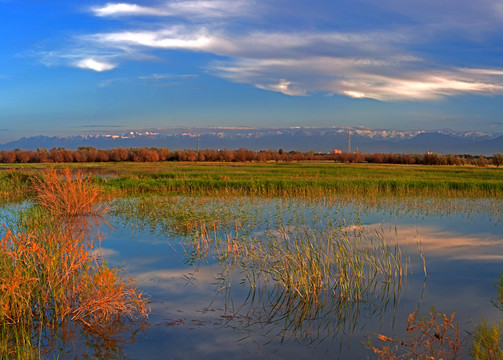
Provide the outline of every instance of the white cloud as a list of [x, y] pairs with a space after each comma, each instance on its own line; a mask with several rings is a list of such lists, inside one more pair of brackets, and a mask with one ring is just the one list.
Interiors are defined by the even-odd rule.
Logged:
[[88, 69], [93, 70], [99, 72], [110, 70], [115, 68], [117, 66], [116, 65], [103, 61], [99, 61], [92, 58], [88, 58], [77, 61], [74, 66], [84, 69]]
[[429, 100], [464, 94], [490, 95], [503, 93], [503, 69], [480, 66], [464, 67], [436, 64], [431, 59], [410, 50], [416, 44], [423, 46], [434, 40], [439, 28], [459, 30], [465, 16], [471, 12], [478, 20], [469, 20], [470, 24], [479, 23], [482, 15], [503, 10], [502, 0], [482, 0], [480, 6], [465, 0], [446, 0], [442, 2], [426, 0], [424, 4], [408, 0], [386, 0], [376, 3], [369, 0], [355, 0], [354, 7], [367, 6], [393, 13], [392, 20], [402, 16], [413, 18], [418, 26], [392, 25], [384, 28], [355, 31], [324, 31], [296, 29], [285, 23], [273, 27], [282, 30], [269, 31], [270, 19], [252, 23], [248, 21], [251, 16], [266, 15], [265, 9], [276, 5], [257, 0], [180, 0], [176, 1], [162, 1], [150, 6], [124, 2], [110, 3], [92, 8], [94, 15], [104, 17], [137, 16], [157, 16], [156, 22], [149, 22], [148, 27], [93, 34], [76, 38], [74, 50], [46, 52], [41, 60], [50, 65], [65, 64], [95, 71], [105, 71], [115, 68], [123, 60], [151, 61], [152, 57], [147, 53], [155, 51], [156, 56], [162, 57], [161, 49], [168, 51], [184, 50], [202, 52], [221, 57], [218, 61], [203, 65], [209, 73], [237, 82], [250, 84], [258, 88], [294, 96], [316, 93], [338, 94], [355, 98], [370, 98], [382, 101], [397, 100]]
[[257, 87], [262, 89], [267, 90], [278, 92], [280, 92], [287, 95], [292, 95], [296, 96], [301, 95], [305, 95], [305, 91], [304, 91], [296, 86], [290, 81], [284, 80], [286, 79], [281, 79], [279, 82], [271, 84], [261, 85], [263, 84], [258, 84], [256, 85]]
[[486, 75], [503, 76], [503, 69], [471, 69], [461, 68], [458, 70], [467, 73], [482, 75]]
[[213, 40], [203, 28], [195, 33], [185, 32], [181, 29], [177, 27], [158, 31], [141, 31], [135, 32], [131, 31], [102, 34], [93, 35], [94, 40], [106, 46], [115, 46], [120, 48], [126, 46], [140, 46], [148, 48], [178, 49], [197, 50], [204, 50], [210, 48]]
[[368, 96], [365, 93], [351, 90], [346, 90], [342, 93], [350, 97], [357, 98], [364, 98]]
[[[308, 57], [298, 59], [242, 60], [227, 63], [217, 63], [211, 68], [216, 74], [237, 82], [251, 83], [259, 88], [291, 95], [303, 95], [316, 92], [324, 92], [344, 95], [355, 98], [370, 98], [382, 101], [399, 100], [436, 100], [444, 97], [465, 94], [479, 94], [484, 95], [503, 94], [503, 79], [497, 78], [501, 71], [497, 69], [455, 69], [447, 71], [434, 71], [427, 68], [420, 71], [411, 71], [407, 65], [415, 58], [399, 57], [386, 60], [362, 58]], [[276, 77], [277, 82], [269, 82]], [[288, 78], [288, 82], [281, 80]]]
[[495, 12], [498, 16], [503, 17], [503, 1], [499, 0], [496, 0], [493, 5], [493, 8]]
[[[392, 33], [340, 33], [336, 32], [314, 33], [254, 33], [232, 36], [226, 32], [212, 31], [205, 27], [173, 26], [154, 31], [127, 31], [96, 34], [86, 38], [104, 49], [117, 49], [117, 58], [137, 56], [148, 49], [185, 50], [205, 52], [227, 57], [232, 60], [215, 62], [208, 66], [209, 72], [236, 82], [252, 84], [258, 88], [294, 96], [320, 92], [343, 95], [356, 98], [370, 98], [382, 101], [399, 100], [431, 100], [463, 94], [503, 94], [503, 70], [487, 68], [455, 68], [439, 71], [419, 57], [401, 50], [401, 44], [405, 42], [404, 34], [397, 35]], [[100, 71], [112, 69], [116, 65], [91, 58], [87, 58], [76, 63], [78, 67]]]
[[242, 16], [246, 14], [248, 16], [252, 14], [254, 2], [250, 0], [198, 0], [196, 1], [177, 1], [165, 2], [153, 7], [148, 7], [127, 3], [108, 3], [101, 7], [94, 7], [90, 10], [97, 16], [104, 17], [108, 16], [112, 17], [125, 16], [153, 16], [164, 17], [169, 16], [207, 18], [220, 18], [232, 16]]
[[481, 81], [475, 77], [470, 78], [466, 77], [460, 79], [458, 73], [452, 72], [447, 72], [437, 75], [432, 75], [428, 72], [411, 74], [402, 74], [403, 77], [393, 77], [371, 74], [359, 74], [345, 80], [334, 86], [334, 92], [341, 93], [340, 88], [343, 88], [342, 93], [352, 97], [365, 97], [383, 101], [394, 100], [433, 100], [448, 96], [453, 96], [463, 94], [503, 94], [503, 82], [495, 83], [486, 83]]
[[197, 77], [197, 75], [193, 74], [159, 74], [155, 73], [155, 74], [141, 76], [137, 77], [141, 80], [149, 80], [156, 81], [168, 79], [181, 78], [190, 78]]
[[109, 3], [102, 7], [93, 7], [92, 10], [97, 16], [110, 16], [133, 15], [159, 15], [158, 9], [145, 7], [134, 4], [120, 3]]

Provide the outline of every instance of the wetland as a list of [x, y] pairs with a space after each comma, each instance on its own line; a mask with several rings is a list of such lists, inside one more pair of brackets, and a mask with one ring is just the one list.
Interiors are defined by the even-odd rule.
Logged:
[[[60, 283], [68, 279], [72, 297], [61, 297], [61, 290], [54, 291], [57, 300], [48, 300], [53, 286], [43, 288], [22, 314], [34, 320], [26, 322], [12, 316], [13, 301], [3, 297], [2, 352], [22, 358], [90, 358], [171, 359], [214, 358], [336, 358], [347, 359], [380, 358], [374, 351], [383, 335], [391, 339], [406, 338], [411, 313], [426, 317], [432, 309], [443, 314], [454, 314], [463, 347], [459, 358], [469, 358], [475, 329], [483, 321], [499, 323], [503, 317], [498, 302], [498, 286], [503, 264], [503, 172], [496, 168], [417, 166], [384, 166], [329, 164], [249, 164], [205, 165], [161, 163], [132, 165], [102, 164], [53, 173], [56, 181], [51, 191], [61, 195], [43, 198], [39, 189], [51, 179], [47, 168], [22, 166], [0, 172], [0, 185], [5, 202], [2, 209], [4, 256], [2, 275], [12, 277], [18, 265], [9, 254], [25, 245], [44, 247], [55, 236], [54, 244], [65, 244], [60, 237], [78, 239], [75, 243], [53, 246], [70, 253], [69, 247], [79, 248], [80, 265], [70, 278], [68, 270], [47, 283]], [[67, 215], [81, 205], [60, 202], [78, 191], [53, 190], [60, 182], [67, 184], [81, 181], [97, 191], [83, 197], [99, 194], [82, 213]], [[90, 312], [90, 298], [115, 295], [116, 307], [102, 307], [100, 312]], [[42, 281], [41, 259], [31, 257], [27, 264], [39, 270], [28, 283]], [[46, 201], [58, 204], [58, 211]], [[1, 282], [7, 288], [12, 281]]]

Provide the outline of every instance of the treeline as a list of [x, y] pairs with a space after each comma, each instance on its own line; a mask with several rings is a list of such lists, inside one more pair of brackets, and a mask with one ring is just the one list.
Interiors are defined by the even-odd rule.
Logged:
[[61, 163], [84, 162], [120, 162], [125, 161], [140, 162], [179, 161], [200, 162], [204, 161], [217, 162], [260, 162], [279, 161], [284, 162], [318, 160], [331, 161], [346, 163], [364, 163], [412, 164], [435, 165], [472, 165], [481, 166], [494, 165], [499, 166], [503, 164], [503, 154], [497, 153], [490, 157], [466, 155], [447, 155], [431, 153], [419, 154], [388, 154], [376, 153], [372, 154], [354, 153], [317, 153], [311, 152], [303, 153], [294, 151], [286, 152], [282, 150], [275, 151], [271, 150], [255, 151], [245, 149], [231, 150], [178, 150], [172, 151], [166, 148], [133, 148], [97, 149], [93, 147], [81, 147], [76, 150], [60, 148], [30, 150], [17, 150], [0, 151], [0, 163]]

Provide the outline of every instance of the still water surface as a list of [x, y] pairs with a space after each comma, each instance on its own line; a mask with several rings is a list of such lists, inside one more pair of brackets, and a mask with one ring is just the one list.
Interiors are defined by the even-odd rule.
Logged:
[[[131, 359], [252, 359], [260, 357], [271, 359], [333, 359], [359, 359], [374, 358], [372, 352], [361, 344], [369, 337], [376, 342], [376, 333], [404, 338], [407, 316], [416, 310], [425, 315], [431, 307], [448, 314], [455, 312], [463, 333], [472, 330], [480, 319], [501, 319], [501, 313], [490, 304], [496, 294], [495, 285], [503, 271], [503, 227], [500, 217], [503, 205], [501, 201], [485, 200], [444, 200], [424, 199], [420, 201], [393, 201], [370, 205], [343, 200], [245, 199], [215, 200], [203, 204], [195, 202], [191, 207], [204, 211], [220, 211], [233, 219], [217, 231], [219, 236], [247, 236], [251, 237], [272, 236], [277, 229], [297, 227], [301, 221], [303, 226], [323, 227], [327, 222], [336, 223], [342, 227], [363, 226], [371, 233], [377, 230], [392, 242], [399, 241], [407, 271], [401, 287], [382, 298], [369, 296], [374, 300], [343, 304], [336, 301], [325, 303], [314, 316], [299, 321], [295, 314], [280, 313], [270, 317], [271, 305], [266, 291], [253, 290], [243, 279], [244, 275], [236, 270], [225, 287], [219, 280], [223, 268], [211, 256], [191, 264], [189, 245], [194, 233], [181, 234], [167, 227], [162, 213], [154, 213], [150, 219], [138, 219], [133, 211], [126, 215], [118, 211], [110, 217], [112, 229], [102, 244], [102, 254], [110, 264], [126, 267], [128, 275], [136, 279], [137, 286], [150, 295], [152, 312], [149, 318], [150, 325], [134, 344], [127, 345], [125, 353]], [[230, 224], [240, 218], [246, 218], [246, 226], [239, 229]], [[427, 274], [425, 278], [419, 244], [423, 248]], [[132, 202], [145, 200], [124, 200]]]

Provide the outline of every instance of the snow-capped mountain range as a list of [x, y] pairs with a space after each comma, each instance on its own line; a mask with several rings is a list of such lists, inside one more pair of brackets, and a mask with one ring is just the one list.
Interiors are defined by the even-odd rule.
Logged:
[[327, 127], [323, 128], [305, 127], [271, 128], [236, 127], [205, 127], [197, 128], [181, 127], [178, 128], [130, 130], [123, 133], [114, 133], [98, 132], [94, 134], [63, 137], [40, 136], [26, 137], [0, 145], [0, 150], [10, 150], [15, 149], [34, 150], [38, 148], [61, 148], [74, 149], [85, 146], [107, 149], [121, 147], [164, 147], [172, 150], [183, 149], [230, 149], [245, 148], [256, 151], [268, 149], [290, 151], [299, 151], [330, 152], [336, 149], [348, 151], [348, 133], [350, 138], [351, 151], [359, 151], [363, 153], [422, 153], [426, 152], [481, 155], [491, 155], [497, 152], [503, 152], [503, 135], [486, 133], [478, 131], [454, 131], [446, 129], [436, 130], [409, 130], [373, 129], [358, 127]]

